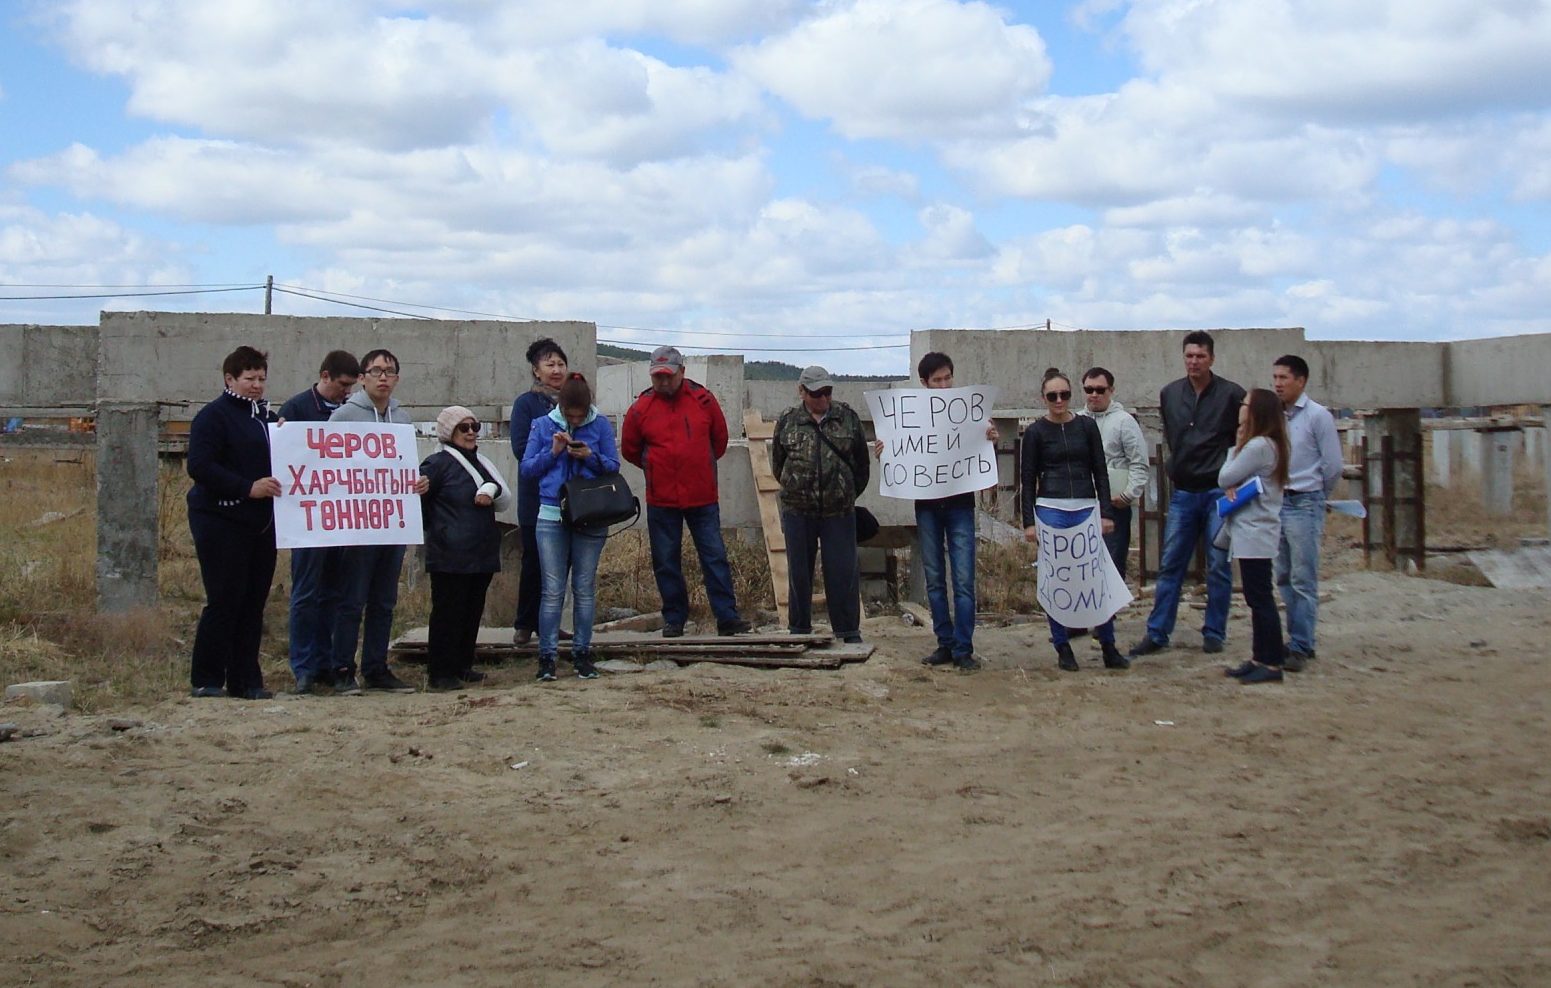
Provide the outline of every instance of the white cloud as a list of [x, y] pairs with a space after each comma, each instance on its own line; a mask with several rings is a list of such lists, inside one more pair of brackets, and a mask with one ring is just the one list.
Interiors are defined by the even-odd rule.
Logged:
[[1052, 70], [1042, 39], [1032, 27], [1007, 23], [996, 9], [982, 2], [956, 3], [949, 0], [852, 0], [819, 6], [819, 14], [786, 32], [732, 52], [732, 63], [809, 118], [830, 120], [841, 134], [851, 138], [893, 138], [921, 141], [942, 136], [1009, 131], [1023, 102], [1042, 91]]

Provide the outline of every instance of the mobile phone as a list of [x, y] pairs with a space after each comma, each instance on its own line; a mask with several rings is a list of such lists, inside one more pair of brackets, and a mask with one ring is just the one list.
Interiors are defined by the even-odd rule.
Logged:
[[585, 444], [579, 441], [571, 441], [567, 443], [568, 448], [575, 449], [582, 448]]

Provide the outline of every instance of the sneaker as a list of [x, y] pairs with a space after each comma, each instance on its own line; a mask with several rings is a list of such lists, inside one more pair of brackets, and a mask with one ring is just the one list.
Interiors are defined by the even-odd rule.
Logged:
[[195, 698], [215, 698], [226, 696], [225, 690], [221, 687], [208, 687], [197, 687], [192, 689], [191, 696]]
[[1254, 669], [1239, 678], [1240, 682], [1247, 685], [1275, 682], [1280, 682], [1284, 679], [1281, 667], [1256, 664]]
[[1121, 654], [1113, 642], [1100, 642], [1104, 666], [1110, 669], [1130, 669], [1130, 660]]
[[1170, 646], [1159, 643], [1147, 636], [1135, 644], [1129, 651], [1129, 657], [1132, 659], [1157, 653], [1165, 650]]
[[574, 654], [572, 660], [578, 679], [589, 680], [597, 679], [599, 674], [590, 655], [586, 653]]
[[665, 625], [660, 632], [663, 638], [677, 638], [684, 636], [684, 625]]
[[386, 670], [382, 672], [363, 676], [364, 689], [372, 691], [402, 693], [412, 693], [416, 691], [414, 687], [399, 679], [393, 672]]
[[982, 664], [971, 653], [952, 657], [952, 664], [958, 671], [965, 672], [972, 672], [977, 671], [982, 668]]
[[1064, 671], [1078, 671], [1079, 667], [1070, 644], [1066, 643], [1055, 646], [1058, 658], [1058, 668]]
[[310, 674], [305, 673], [296, 677], [296, 683], [292, 692], [295, 695], [305, 695], [316, 694], [320, 685], [318, 678]]
[[334, 689], [335, 695], [358, 695], [363, 691], [353, 672], [343, 670], [336, 672], [334, 679]]
[[443, 692], [458, 691], [464, 688], [464, 681], [456, 676], [428, 678], [427, 689], [432, 692]]
[[943, 646], [939, 646], [936, 650], [921, 660], [922, 664], [930, 666], [939, 666], [953, 663], [955, 660], [950, 648]]
[[551, 657], [549, 658], [541, 658], [536, 676], [537, 681], [542, 682], [554, 682], [556, 678], [555, 666], [556, 667], [555, 659]]
[[1227, 668], [1224, 672], [1225, 676], [1233, 678], [1241, 678], [1251, 672], [1256, 667], [1256, 663], [1252, 660], [1247, 660], [1237, 666]]
[[1224, 651], [1224, 643], [1221, 639], [1211, 638], [1203, 638], [1203, 652], [1210, 654], [1218, 654]]
[[483, 672], [473, 669], [467, 669], [456, 674], [456, 678], [461, 682], [465, 684], [471, 684], [483, 682], [487, 679], [487, 674]]
[[1300, 672], [1304, 671], [1311, 656], [1304, 653], [1290, 651], [1286, 653], [1283, 666], [1284, 670], [1290, 672]]
[[741, 618], [737, 618], [724, 622], [718, 622], [717, 628], [719, 636], [732, 636], [746, 633], [751, 630], [752, 626], [750, 622]]

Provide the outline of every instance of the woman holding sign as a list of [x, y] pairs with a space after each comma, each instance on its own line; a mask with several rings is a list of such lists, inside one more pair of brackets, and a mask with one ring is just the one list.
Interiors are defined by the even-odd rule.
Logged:
[[572, 660], [579, 678], [590, 679], [598, 677], [589, 652], [595, 606], [596, 573], [607, 531], [569, 527], [563, 519], [559, 501], [566, 481], [579, 477], [594, 477], [619, 471], [620, 461], [611, 424], [592, 404], [592, 392], [582, 373], [571, 372], [558, 391], [558, 407], [534, 421], [520, 466], [522, 476], [537, 477], [539, 500], [536, 531], [542, 578], [542, 594], [539, 615], [539, 682], [554, 681], [559, 637], [559, 625], [568, 579], [573, 593], [574, 636], [572, 642]]
[[258, 658], [264, 609], [277, 560], [272, 500], [282, 492], [280, 482], [272, 476], [268, 426], [277, 420], [264, 398], [267, 384], [267, 354], [241, 345], [223, 360], [224, 393], [205, 405], [191, 422], [186, 468], [194, 483], [187, 496], [189, 522], [207, 600], [196, 629], [191, 662], [192, 696], [229, 697], [254, 700], [270, 699], [274, 694], [265, 688]]
[[1218, 506], [1218, 513], [1227, 516], [1219, 536], [1228, 539], [1229, 558], [1238, 560], [1244, 601], [1252, 613], [1252, 658], [1226, 672], [1247, 685], [1283, 680], [1284, 646], [1281, 623], [1272, 588], [1273, 563], [1279, 548], [1283, 489], [1288, 479], [1289, 450], [1284, 409], [1276, 395], [1267, 389], [1253, 389], [1240, 406], [1236, 442], [1220, 470], [1218, 480], [1225, 493]]
[[470, 410], [462, 406], [450, 406], [438, 414], [435, 427], [443, 448], [420, 463], [420, 474], [430, 482], [422, 498], [425, 539], [425, 567], [431, 577], [432, 597], [429, 625], [428, 686], [432, 691], [455, 690], [486, 678], [472, 667], [486, 595], [494, 573], [500, 571], [500, 533], [494, 516], [511, 505], [512, 491], [493, 464], [476, 450], [480, 423]]
[[1048, 413], [1027, 426], [1022, 443], [1022, 508], [1026, 539], [1039, 545], [1038, 596], [1046, 612], [1060, 670], [1079, 670], [1070, 642], [1070, 629], [1057, 615], [1087, 615], [1094, 618], [1106, 668], [1127, 669], [1130, 663], [1115, 646], [1113, 614], [1130, 599], [1101, 538], [1113, 529], [1111, 494], [1102, 437], [1094, 420], [1071, 411], [1072, 387], [1069, 378], [1053, 367], [1045, 373], [1042, 390]]

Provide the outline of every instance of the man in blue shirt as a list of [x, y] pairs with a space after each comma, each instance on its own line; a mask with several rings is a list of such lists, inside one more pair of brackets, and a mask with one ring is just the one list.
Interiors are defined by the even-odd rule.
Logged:
[[[333, 621], [340, 597], [340, 548], [292, 549], [290, 559], [292, 583], [289, 618], [289, 661], [295, 677], [297, 694], [313, 693], [321, 686], [333, 686], [332, 649]], [[361, 370], [357, 358], [344, 350], [329, 351], [320, 366], [318, 383], [289, 399], [278, 413], [282, 422], [324, 422], [344, 402], [358, 382]]]
[[1290, 451], [1289, 475], [1281, 511], [1281, 539], [1274, 574], [1286, 609], [1289, 636], [1285, 670], [1299, 672], [1315, 657], [1315, 634], [1317, 621], [1319, 553], [1323, 534], [1326, 501], [1336, 490], [1342, 476], [1343, 460], [1340, 441], [1331, 412], [1304, 393], [1310, 369], [1304, 359], [1295, 355], [1280, 356], [1273, 364], [1273, 387], [1285, 410]]

